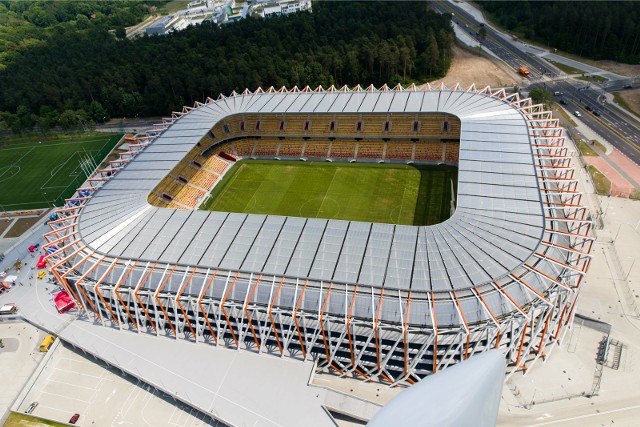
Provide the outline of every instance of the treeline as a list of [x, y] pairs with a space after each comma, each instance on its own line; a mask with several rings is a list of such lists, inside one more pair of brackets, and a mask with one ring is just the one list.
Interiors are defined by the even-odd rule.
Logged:
[[120, 32], [127, 26], [133, 25], [141, 21], [158, 7], [163, 5], [166, 1], [149, 1], [143, 2], [131, 0], [89, 1], [24, 1], [0, 0], [0, 70], [5, 68], [17, 55], [35, 46], [43, 46], [50, 37], [60, 33], [87, 29], [91, 27], [98, 28], [105, 30], [116, 29]]
[[614, 1], [483, 1], [478, 3], [500, 25], [525, 38], [539, 42], [550, 47], [593, 59], [610, 59], [628, 63], [640, 63], [640, 2], [630, 1], [622, 2]]
[[49, 38], [46, 44], [23, 51], [0, 72], [0, 126], [17, 132], [34, 126], [45, 129], [53, 126], [72, 127], [83, 121], [100, 122], [110, 117], [162, 115], [195, 101], [248, 88], [275, 86], [361, 85], [420, 81], [443, 76], [449, 68], [454, 35], [448, 18], [431, 12], [425, 2], [316, 2], [313, 11], [266, 19], [252, 18], [221, 27], [207, 23], [165, 36], [145, 37], [133, 40], [121, 40], [98, 28], [62, 32]]

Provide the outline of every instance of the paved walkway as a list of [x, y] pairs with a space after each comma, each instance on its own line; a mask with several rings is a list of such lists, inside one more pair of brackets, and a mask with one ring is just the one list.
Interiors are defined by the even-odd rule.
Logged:
[[599, 156], [583, 156], [585, 162], [596, 167], [602, 174], [604, 174], [611, 183], [611, 196], [620, 197], [628, 198], [633, 185], [626, 180], [612, 167], [610, 163], [606, 161], [606, 158]]

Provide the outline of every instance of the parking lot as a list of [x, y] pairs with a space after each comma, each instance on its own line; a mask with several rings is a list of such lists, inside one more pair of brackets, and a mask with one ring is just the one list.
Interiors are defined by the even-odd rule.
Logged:
[[38, 402], [37, 407], [33, 410], [32, 415], [67, 423], [74, 413], [80, 414], [77, 425], [116, 426], [126, 425], [143, 426], [175, 426], [184, 427], [218, 425], [209, 420], [203, 420], [200, 413], [177, 402], [165, 399], [161, 394], [145, 384], [124, 376], [119, 372], [104, 366], [70, 348], [60, 345], [55, 350], [46, 366], [20, 406], [20, 411], [24, 411], [32, 402]]
[[44, 333], [28, 323], [20, 321], [2, 321], [0, 325], [0, 338], [2, 342], [0, 349], [0, 384], [0, 419], [4, 416], [19, 393], [40, 362], [43, 355], [38, 350], [38, 346], [44, 337]]

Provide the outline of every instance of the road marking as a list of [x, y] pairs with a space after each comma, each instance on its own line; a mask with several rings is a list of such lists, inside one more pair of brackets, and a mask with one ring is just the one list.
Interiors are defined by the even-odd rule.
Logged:
[[101, 377], [93, 375], [80, 372], [76, 370], [72, 370], [56, 367], [53, 369], [56, 371], [68, 372], [71, 373], [75, 375], [81, 375], [98, 379], [102, 378]]
[[562, 422], [584, 419], [596, 416], [599, 416], [636, 409], [640, 408], [640, 404], [632, 406], [605, 411], [589, 414], [567, 418], [559, 419], [552, 421], [530, 425], [527, 427], [534, 427], [554, 424]]
[[69, 383], [62, 381], [54, 380], [50, 378], [49, 381], [50, 382], [54, 382], [62, 384], [69, 386], [87, 389], [87, 390], [91, 390], [96, 391], [96, 389], [94, 388], [83, 386], [71, 383]]
[[90, 403], [84, 400], [68, 396], [69, 395], [63, 395], [59, 393], [49, 392], [41, 389], [40, 393], [43, 394], [48, 394], [52, 395], [56, 397], [56, 399], [61, 398], [78, 401], [83, 403], [85, 404]]

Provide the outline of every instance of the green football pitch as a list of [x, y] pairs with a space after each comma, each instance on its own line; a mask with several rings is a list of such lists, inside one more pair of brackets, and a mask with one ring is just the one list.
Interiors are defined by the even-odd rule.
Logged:
[[216, 186], [201, 208], [206, 210], [347, 220], [408, 225], [428, 225], [442, 222], [450, 216], [452, 196], [451, 191], [457, 187], [457, 168], [448, 166], [433, 166], [389, 164], [246, 160], [237, 162]]
[[50, 207], [53, 205], [60, 206], [86, 178], [86, 171], [92, 170], [94, 166], [99, 165], [104, 158], [121, 138], [123, 134], [90, 133], [92, 134], [71, 135], [49, 139], [34, 137], [14, 139], [0, 139], [0, 209], [7, 211]]

